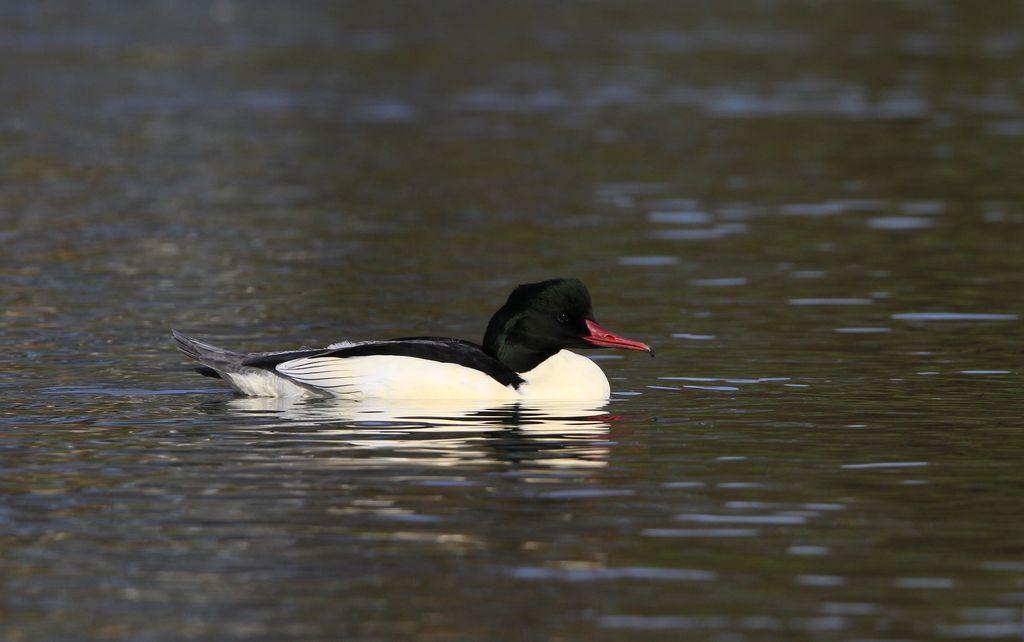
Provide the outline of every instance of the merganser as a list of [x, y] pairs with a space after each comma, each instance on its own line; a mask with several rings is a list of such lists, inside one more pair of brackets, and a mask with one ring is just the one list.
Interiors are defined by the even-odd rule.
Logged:
[[568, 350], [572, 348], [614, 347], [655, 353], [649, 345], [616, 335], [596, 324], [587, 288], [579, 280], [563, 278], [519, 285], [489, 321], [482, 346], [459, 338], [413, 337], [390, 340], [336, 343], [324, 348], [277, 352], [241, 353], [224, 350], [171, 330], [179, 350], [200, 363], [198, 373], [222, 379], [242, 395], [262, 397], [336, 397], [353, 400], [374, 399], [485, 399], [492, 400], [539, 399], [608, 400], [611, 386], [602, 370], [591, 360]]

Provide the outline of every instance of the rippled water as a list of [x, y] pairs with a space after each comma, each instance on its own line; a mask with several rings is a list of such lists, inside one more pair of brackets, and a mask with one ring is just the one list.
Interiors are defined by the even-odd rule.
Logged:
[[[1021, 639], [1024, 635], [1024, 526], [1021, 370], [1024, 275], [1022, 12], [1019, 3], [575, 2], [557, 3], [170, 3], [0, 3], [0, 365], [0, 637], [11, 640], [382, 640], [830, 640]], [[607, 406], [363, 405], [242, 399], [191, 373], [168, 337], [171, 326], [251, 351], [418, 333], [480, 338], [488, 317], [515, 284], [561, 274], [589, 283], [602, 324], [658, 348], [658, 358], [597, 352], [615, 395]]]

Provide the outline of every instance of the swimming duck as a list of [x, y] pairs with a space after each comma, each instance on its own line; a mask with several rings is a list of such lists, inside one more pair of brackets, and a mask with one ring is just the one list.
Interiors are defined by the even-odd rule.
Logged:
[[336, 343], [324, 348], [276, 352], [242, 353], [225, 350], [171, 330], [179, 350], [200, 363], [199, 374], [221, 378], [242, 395], [266, 397], [336, 397], [354, 400], [377, 399], [597, 400], [610, 398], [610, 385], [602, 370], [590, 359], [575, 353], [571, 349], [618, 348], [654, 353], [649, 345], [616, 335], [596, 323], [588, 290], [578, 279], [562, 278], [517, 286], [489, 322], [482, 345], [460, 339], [435, 337], [412, 337], [386, 340]]

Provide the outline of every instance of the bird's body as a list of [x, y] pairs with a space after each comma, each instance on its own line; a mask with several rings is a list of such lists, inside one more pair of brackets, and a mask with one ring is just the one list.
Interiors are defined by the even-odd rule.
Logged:
[[337, 397], [347, 399], [484, 399], [488, 400], [607, 399], [611, 393], [606, 376], [593, 361], [566, 348], [613, 347], [651, 351], [648, 345], [625, 339], [600, 328], [593, 319], [589, 296], [583, 284], [573, 279], [558, 279], [518, 287], [503, 307], [492, 317], [483, 345], [458, 339], [423, 337], [335, 344], [322, 349], [247, 354], [227, 351], [173, 331], [179, 349], [202, 364], [201, 373], [222, 378], [239, 393], [251, 396], [282, 397]]

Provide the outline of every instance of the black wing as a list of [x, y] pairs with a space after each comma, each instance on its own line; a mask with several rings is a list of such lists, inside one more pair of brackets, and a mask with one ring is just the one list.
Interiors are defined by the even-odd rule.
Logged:
[[242, 365], [268, 369], [272, 369], [278, 364], [298, 358], [323, 357], [345, 358], [363, 356], [384, 355], [410, 357], [455, 364], [483, 372], [503, 385], [511, 385], [516, 387], [524, 381], [516, 372], [485, 352], [478, 344], [459, 339], [434, 337], [409, 337], [383, 341], [365, 342], [346, 347], [298, 351], [256, 356], [244, 360]]
[[308, 349], [285, 352], [265, 353], [255, 354], [246, 358], [242, 361], [242, 365], [271, 370], [278, 364], [295, 359], [306, 357], [331, 356], [336, 351], [328, 348], [321, 348], [319, 349]]

